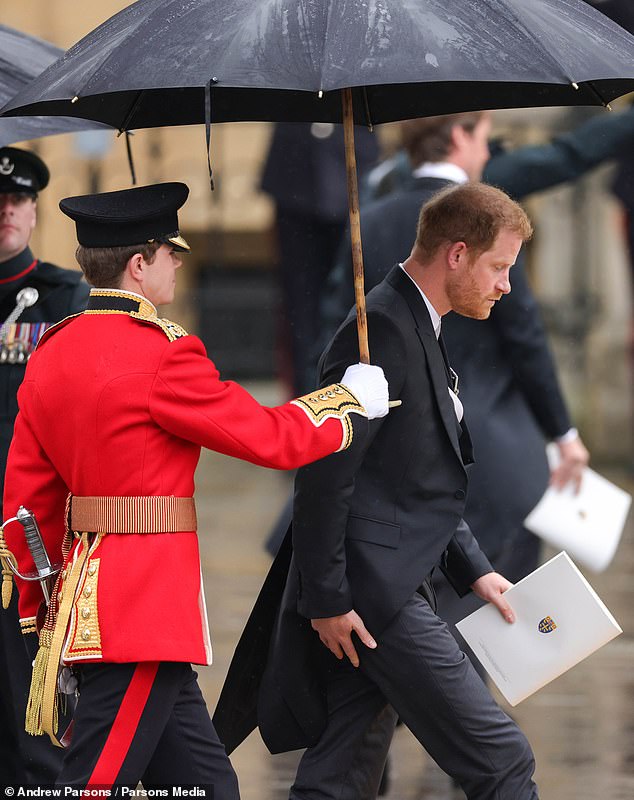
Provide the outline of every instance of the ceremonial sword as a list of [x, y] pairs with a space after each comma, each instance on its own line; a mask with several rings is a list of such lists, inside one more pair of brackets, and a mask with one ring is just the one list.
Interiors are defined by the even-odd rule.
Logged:
[[24, 529], [27, 546], [34, 562], [37, 575], [23, 575], [8, 561], [9, 567], [14, 574], [25, 581], [39, 581], [42, 589], [47, 607], [50, 601], [50, 594], [48, 582], [49, 578], [54, 577], [60, 570], [62, 566], [53, 566], [47, 553], [37, 521], [34, 514], [23, 506], [19, 506], [16, 516], [2, 523], [3, 530], [9, 524], [16, 521], [20, 523]]

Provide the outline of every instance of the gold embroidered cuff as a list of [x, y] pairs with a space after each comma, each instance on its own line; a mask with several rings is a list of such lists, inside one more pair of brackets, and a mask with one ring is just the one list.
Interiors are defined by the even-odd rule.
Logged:
[[346, 449], [351, 445], [353, 438], [353, 425], [350, 417], [347, 415], [341, 419], [343, 431], [342, 434], [342, 441], [340, 446], [336, 452], [342, 451]]
[[327, 418], [337, 418], [342, 419], [351, 412], [358, 413], [365, 416], [366, 412], [355, 396], [343, 384], [333, 384], [291, 401], [295, 405], [303, 409], [315, 426], [320, 426]]
[[21, 618], [20, 623], [21, 631], [24, 635], [37, 632], [36, 627], [36, 617], [30, 617], [26, 618]]
[[342, 425], [342, 442], [337, 452], [344, 450], [351, 445], [353, 437], [353, 426], [348, 414], [353, 413], [358, 413], [366, 417], [365, 409], [350, 390], [342, 384], [334, 384], [318, 390], [290, 402], [303, 410], [315, 426], [319, 427], [326, 419], [335, 418], [340, 420]]

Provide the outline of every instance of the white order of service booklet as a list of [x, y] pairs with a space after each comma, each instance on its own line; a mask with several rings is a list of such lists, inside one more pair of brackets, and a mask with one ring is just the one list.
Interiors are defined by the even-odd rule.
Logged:
[[[556, 549], [565, 550], [575, 561], [596, 572], [601, 572], [609, 565], [617, 549], [632, 500], [631, 495], [587, 467], [583, 473], [580, 491], [576, 495], [571, 484], [560, 490], [548, 488], [540, 501], [525, 519], [524, 526]], [[557, 466], [558, 454], [556, 446], [548, 445], [547, 452], [550, 468]]]
[[506, 622], [496, 607], [488, 603], [457, 623], [458, 629], [508, 702], [514, 706], [623, 632], [616, 620], [566, 553], [562, 552], [510, 588], [505, 593], [517, 619], [512, 625]]

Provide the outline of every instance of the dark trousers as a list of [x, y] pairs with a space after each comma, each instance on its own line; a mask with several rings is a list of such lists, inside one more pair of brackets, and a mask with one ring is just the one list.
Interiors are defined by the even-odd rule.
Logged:
[[237, 779], [226, 753], [215, 732], [197, 682], [197, 676], [188, 663], [146, 662], [137, 664], [92, 664], [79, 666], [80, 696], [75, 713], [72, 737], [57, 782], [58, 786], [135, 786], [142, 781], [144, 788], [163, 786], [203, 786], [209, 788], [208, 797], [214, 800], [239, 800]]
[[[62, 752], [50, 743], [48, 737], [32, 737], [24, 731], [25, 714], [32, 673], [32, 657], [28, 655], [24, 637], [20, 628], [17, 607], [17, 592], [14, 588], [11, 604], [7, 610], [0, 609], [0, 786], [47, 784], [53, 783], [62, 763]], [[37, 635], [31, 634], [35, 651]]]
[[[443, 622], [420, 595], [415, 595], [378, 638], [378, 648], [371, 650], [357, 643], [361, 664], [358, 670], [328, 654], [327, 674], [328, 724], [318, 743], [304, 752], [290, 796], [294, 800], [371, 800], [375, 799], [391, 735], [391, 727], [385, 724], [387, 714], [399, 716], [439, 766], [457, 782], [470, 800], [535, 800], [538, 796], [533, 780], [534, 760], [530, 746], [518, 727], [498, 706]], [[361, 774], [359, 764], [366, 765]]]
[[324, 287], [345, 228], [345, 221], [331, 222], [278, 209], [277, 216], [281, 285], [293, 374], [293, 391], [297, 397], [313, 390], [317, 382], [317, 362], [322, 349], [320, 308]]

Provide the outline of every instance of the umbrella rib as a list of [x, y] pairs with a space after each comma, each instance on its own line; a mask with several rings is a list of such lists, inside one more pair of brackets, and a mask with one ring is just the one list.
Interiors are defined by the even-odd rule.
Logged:
[[322, 71], [320, 73], [320, 89], [323, 88], [324, 80], [323, 69], [325, 60], [324, 57], [326, 49], [326, 44], [329, 40], [329, 36], [331, 24], [331, 20], [333, 12], [333, 0], [329, 0], [327, 12], [326, 27], [323, 46], [322, 50], [321, 67]]
[[[523, 20], [521, 14], [517, 11], [517, 7], [507, 1], [505, 3], [509, 17], [517, 28], [521, 28], [522, 32], [540, 49], [544, 57], [560, 71], [567, 79], [572, 86], [574, 82], [573, 78], [569, 76], [561, 63], [545, 48], [540, 40], [531, 30]], [[491, 6], [491, 0], [485, 0], [486, 4]]]
[[606, 101], [597, 88], [595, 87], [594, 82], [590, 81], [586, 81], [583, 86], [587, 86], [591, 91], [600, 101], [607, 109], [612, 110], [610, 103]]
[[374, 124], [372, 118], [370, 109], [369, 100], [367, 93], [367, 87], [364, 85], [362, 88], [362, 93], [367, 126], [370, 132], [373, 132], [374, 128]]
[[131, 122], [132, 118], [136, 111], [144, 94], [144, 90], [139, 90], [131, 104], [129, 109], [124, 119], [122, 124], [118, 127], [119, 135], [125, 131], [129, 130], [129, 123]]
[[[150, 11], [147, 16], [141, 18], [117, 45], [115, 49], [108, 52], [105, 56], [86, 78], [83, 84], [82, 89], [73, 93], [78, 97], [82, 97], [82, 90], [87, 85], [98, 72], [102, 70], [105, 64], [118, 52], [119, 48], [127, 43], [137, 33], [138, 29], [152, 17], [158, 11], [163, 9], [157, 7]], [[75, 46], [79, 46], [86, 38], [94, 36], [101, 28], [107, 26], [110, 21], [114, 18], [110, 18], [88, 34]], [[122, 15], [129, 11], [132, 6], [129, 6], [118, 13]], [[66, 53], [69, 54], [76, 49], [74, 46]]]
[[[301, 14], [301, 21], [298, 15], [298, 23], [303, 25], [304, 36], [310, 59], [315, 73], [317, 73], [318, 62], [315, 57], [315, 54], [311, 45], [311, 37], [308, 35], [310, 31], [310, 27], [307, 21], [304, 4], [300, 2], [297, 7], [297, 11]], [[319, 90], [323, 89], [323, 76], [320, 72], [319, 77]], [[327, 35], [327, 29], [324, 38], [324, 42], [326, 41]]]

